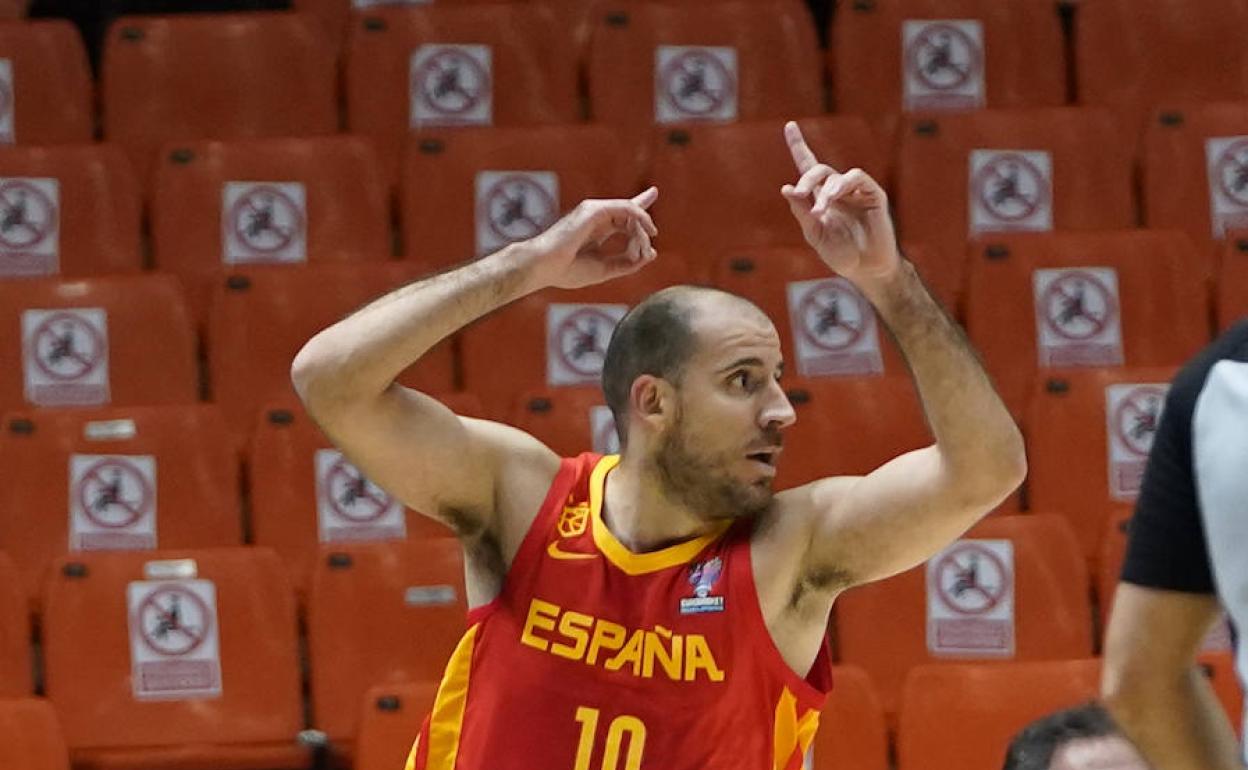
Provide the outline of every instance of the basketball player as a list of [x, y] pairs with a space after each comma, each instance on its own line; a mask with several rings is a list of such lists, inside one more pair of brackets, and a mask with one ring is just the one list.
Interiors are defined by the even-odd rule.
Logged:
[[884, 191], [861, 169], [842, 174], [817, 161], [794, 123], [784, 133], [801, 178], [781, 190], [818, 259], [859, 287], [894, 333], [913, 371], [936, 441], [861, 477], [836, 477], [777, 493], [772, 488], [784, 430], [796, 417], [781, 385], [781, 344], [772, 322], [753, 304], [724, 292], [686, 287], [664, 289], [639, 303], [617, 326], [606, 356], [602, 383], [623, 446], [620, 456], [561, 458], [532, 437], [505, 425], [457, 416], [432, 398], [396, 385], [394, 378], [438, 342], [475, 319], [536, 290], [587, 286], [636, 271], [656, 258], [649, 207], [659, 194], [652, 187], [631, 200], [584, 201], [546, 232], [457, 269], [399, 289], [315, 336], [293, 361], [292, 379], [313, 418], [370, 478], [417, 511], [425, 512], [454, 529], [465, 550], [470, 627], [449, 662], [433, 710], [414, 744], [407, 767], [434, 770], [670, 770], [800, 768], [831, 681], [824, 639], [831, 606], [840, 591], [917, 566], [955, 539], [1017, 487], [1026, 472], [1022, 438], [973, 352], [898, 251]]
[[1151, 770], [1132, 743], [1122, 735], [1112, 718], [1100, 703], [1089, 702], [1048, 715], [1029, 723], [1010, 742], [1002, 770]]

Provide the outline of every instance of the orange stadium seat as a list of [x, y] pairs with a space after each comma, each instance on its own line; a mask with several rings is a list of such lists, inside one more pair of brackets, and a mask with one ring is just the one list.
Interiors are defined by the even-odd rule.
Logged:
[[[712, 250], [771, 245], [802, 245], [805, 241], [779, 188], [786, 183], [794, 183], [799, 178], [784, 139], [782, 121], [756, 121], [748, 123], [717, 126], [709, 125], [656, 129], [651, 178], [661, 192], [653, 208], [661, 245], [699, 254]], [[865, 121], [854, 116], [835, 116], [798, 121], [808, 142], [821, 161], [842, 170], [860, 166], [885, 186], [888, 174], [886, 150], [876, 140]]]
[[1024, 419], [1029, 458], [1028, 501], [1031, 511], [1060, 514], [1069, 520], [1091, 568], [1097, 560], [1106, 521], [1115, 511], [1132, 510], [1167, 389], [1178, 367], [1069, 370], [1048, 373], [1035, 384]]
[[627, 3], [618, 8], [605, 8], [594, 16], [587, 63], [590, 113], [594, 120], [640, 128], [655, 123], [715, 122], [806, 117], [825, 112], [817, 39], [808, 8], [796, 0], [740, 0], [713, 4], [685, 3]]
[[[282, 559], [301, 598], [307, 593], [319, 546], [352, 540], [369, 540], [405, 538], [418, 539], [452, 535], [449, 529], [429, 518], [405, 508], [400, 515], [389, 496], [363, 477], [347, 460], [340, 468], [341, 455], [308, 415], [294, 397], [266, 406], [252, 433], [248, 454], [253, 543], [274, 549]], [[455, 412], [465, 416], [480, 416], [480, 408], [472, 394], [444, 394], [438, 398]]]
[[40, 410], [8, 413], [0, 440], [0, 460], [11, 474], [0, 490], [0, 549], [10, 553], [22, 571], [22, 586], [34, 604], [43, 584], [47, 567], [54, 559], [69, 552], [95, 550], [134, 550], [241, 545], [243, 537], [239, 495], [239, 467], [219, 411], [211, 405]]
[[1143, 126], [1149, 108], [1171, 100], [1214, 101], [1248, 97], [1248, 53], [1242, 44], [1242, 30], [1248, 26], [1248, 3], [1243, 0], [1202, 0], [1198, 2], [1176, 2], [1172, 0], [1082, 0], [1076, 8], [1074, 31], [1074, 68], [1078, 103], [1114, 108], [1123, 118], [1131, 139]]
[[232, 15], [209, 14], [120, 18], [111, 27], [106, 41], [102, 67], [104, 134], [125, 147], [144, 178], [156, 161], [156, 150], [166, 141], [199, 139], [332, 134], [338, 129], [335, 53], [316, 24], [293, 13], [253, 13]]
[[1116, 589], [1121, 573], [1126, 554], [1130, 523], [1134, 511], [1128, 507], [1112, 510], [1105, 524], [1105, 528], [1101, 538], [1097, 561], [1097, 570], [1095, 576], [1099, 615], [1102, 632], [1106, 629]]
[[811, 747], [811, 756], [808, 766], [813, 770], [888, 770], [889, 765], [887, 728], [880, 700], [866, 672], [855, 666], [836, 666], [833, 670], [833, 688], [821, 715], [820, 726]]
[[[307, 617], [311, 676], [313, 724], [328, 735], [332, 746], [349, 755], [359, 724], [360, 706], [367, 690], [375, 685], [413, 681], [437, 682], [466, 627], [463, 556], [459, 542], [447, 539], [334, 546], [323, 548], [315, 569]], [[420, 724], [413, 721], [413, 739]]]
[[606, 405], [603, 392], [599, 386], [576, 386], [560, 389], [545, 389], [527, 392], [521, 395], [513, 407], [509, 423], [537, 438], [562, 457], [573, 457], [583, 452], [592, 451], [604, 454], [619, 453], [619, 446], [614, 419]]
[[1196, 250], [1187, 236], [1175, 231], [1125, 231], [1117, 232], [1035, 234], [986, 237], [972, 244], [966, 317], [968, 333], [1013, 415], [1021, 416], [1037, 373], [1047, 373], [1057, 368], [1119, 366], [1179, 366], [1206, 344], [1210, 336], [1207, 292]]
[[24, 18], [26, 16], [31, 0], [3, 0], [0, 3], [0, 18], [8, 20], [16, 20]]
[[1099, 695], [1100, 662], [1097, 658], [990, 665], [946, 665], [917, 667], [907, 678], [903, 692], [898, 737], [898, 770], [999, 770], [1013, 736], [1032, 721], [1059, 710], [1074, 707], [1093, 700]]
[[46, 700], [32, 698], [0, 699], [0, 766], [25, 770], [70, 770], [69, 756], [64, 735], [55, 711]]
[[581, 117], [576, 56], [548, 9], [518, 4], [422, 8], [376, 8], [353, 19], [347, 47], [345, 80], [349, 129], [375, 137], [384, 168], [397, 168], [404, 137], [413, 128], [466, 125], [509, 126], [576, 122]]
[[186, 404], [197, 400], [198, 382], [193, 329], [177, 281], [167, 276], [137, 275], [56, 281], [51, 279], [0, 282], [0, 412], [28, 406], [134, 405]]
[[[209, 365], [213, 400], [222, 406], [228, 424], [241, 446], [265, 403], [293, 395], [289, 369], [296, 354], [313, 335], [378, 297], [418, 278], [424, 271], [419, 265], [395, 263], [370, 264], [307, 266], [297, 270], [257, 267], [229, 274], [217, 284], [211, 306], [209, 326]], [[437, 345], [411, 370], [402, 383], [425, 390], [441, 392], [453, 389], [453, 362], [450, 341]]]
[[113, 145], [84, 145], [0, 148], [0, 186], [0, 277], [32, 275], [62, 275], [71, 277], [138, 272], [142, 267], [140, 240], [142, 205], [138, 182], [123, 152]]
[[0, 141], [6, 144], [55, 144], [90, 142], [94, 138], [93, 115], [93, 86], [86, 52], [76, 28], [67, 19], [0, 23], [0, 108]]
[[[1013, 565], [1006, 564], [998, 552], [985, 552], [986, 546], [961, 541], [930, 562], [940, 584], [928, 587], [927, 570], [923, 565], [886, 580], [853, 589], [837, 599], [836, 634], [840, 662], [859, 665], [870, 674], [890, 715], [897, 711], [905, 675], [913, 666], [944, 660], [1045, 660], [1091, 656], [1093, 649], [1088, 573], [1072, 530], [1062, 517], [1039, 515], [993, 517], [973, 527], [965, 537], [972, 541], [1009, 540], [1013, 551]], [[1012, 595], [1011, 609], [1005, 610], [1004, 597]], [[984, 614], [993, 612], [1010, 613], [995, 617]]]
[[378, 685], [369, 690], [364, 699], [364, 705], [358, 724], [354, 770], [393, 770], [400, 767], [409, 753], [423, 720], [432, 708], [438, 687], [438, 682], [408, 682]]
[[426, 130], [410, 138], [403, 164], [401, 191], [401, 219], [406, 255], [437, 266], [457, 263], [495, 251], [509, 242], [536, 235], [585, 198], [628, 198], [640, 192], [641, 173], [628, 150], [622, 150], [619, 134], [604, 126], [558, 126], [461, 130]]
[[151, 205], [154, 258], [157, 268], [178, 274], [186, 280], [197, 320], [205, 321], [213, 279], [234, 266], [277, 263], [289, 264], [382, 261], [391, 257], [390, 206], [386, 177], [369, 142], [361, 137], [337, 136], [224, 142], [206, 141], [166, 145], [157, 163]]
[[1215, 299], [1217, 311], [1218, 328], [1224, 331], [1235, 323], [1248, 317], [1248, 232], [1231, 236], [1223, 254], [1217, 280]]
[[[877, 123], [903, 112], [929, 112], [980, 108], [1059, 106], [1066, 101], [1065, 55], [1060, 19], [1055, 5], [1047, 0], [1025, 0], [1000, 4], [994, 0], [874, 0], [844, 5], [834, 17], [830, 35], [828, 61], [836, 111], [869, 116]], [[945, 21], [943, 25], [923, 24], [927, 21]]]
[[111, 770], [174, 770], [307, 768], [311, 756], [295, 739], [303, 726], [295, 600], [276, 555], [261, 547], [78, 555], [57, 560], [47, 588], [43, 627], [47, 694], [61, 718], [75, 766]]
[[461, 333], [459, 350], [464, 389], [478, 396], [489, 418], [504, 420], [513, 414], [517, 395], [531, 390], [600, 384], [601, 365], [612, 331], [627, 309], [655, 291], [676, 284], [704, 283], [705, 269], [678, 254], [663, 252], [657, 260], [631, 276], [573, 291], [549, 289], [524, 298], [476, 322]]
[[988, 111], [970, 114], [908, 119], [902, 129], [896, 187], [897, 223], [902, 238], [952, 250], [964, 248], [966, 240], [977, 233], [1130, 228], [1136, 226], [1133, 193], [1133, 157], [1110, 113], [1097, 109], [1057, 108], [1049, 109]]
[[[30, 628], [28, 620], [29, 614], [27, 600], [23, 592], [20, 574], [17, 567], [7, 555], [0, 553], [0, 699], [21, 697], [29, 694], [33, 691]], [[0, 512], [10, 515], [7, 507], [0, 505]], [[0, 752], [4, 751], [4, 740], [0, 738]]]

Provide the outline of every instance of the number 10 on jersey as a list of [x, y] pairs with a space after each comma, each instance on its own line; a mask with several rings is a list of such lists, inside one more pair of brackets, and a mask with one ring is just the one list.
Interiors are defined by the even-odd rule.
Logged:
[[[621, 752], [625, 755], [623, 770], [640, 770], [646, 737], [645, 725], [638, 717], [627, 715], [622, 715], [612, 719], [607, 729], [601, 770], [621, 770], [619, 766]], [[577, 708], [575, 718], [581, 728], [574, 770], [591, 770], [590, 762], [597, 741], [600, 710], [583, 706]]]

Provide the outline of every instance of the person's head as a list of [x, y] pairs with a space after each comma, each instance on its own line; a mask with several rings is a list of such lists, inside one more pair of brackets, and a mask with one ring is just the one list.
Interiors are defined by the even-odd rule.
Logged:
[[1008, 749], [1003, 770], [1151, 770], [1128, 739], [1120, 733], [1108, 712], [1099, 704], [1090, 702], [1080, 706], [1053, 713], [1030, 723], [1014, 737]]
[[759, 308], [739, 296], [713, 289], [678, 285], [658, 292], [639, 303], [617, 324], [606, 353], [602, 376], [605, 399], [614, 416], [623, 454], [656, 471], [666, 496], [707, 517], [738, 517], [760, 512], [769, 507], [782, 429], [796, 421], [794, 411], [778, 381], [783, 366], [779, 337], [772, 322]]

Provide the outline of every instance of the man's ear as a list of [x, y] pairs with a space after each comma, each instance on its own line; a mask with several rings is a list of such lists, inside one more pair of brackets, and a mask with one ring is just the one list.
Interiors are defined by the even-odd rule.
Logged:
[[659, 377], [643, 373], [635, 379], [630, 390], [630, 411], [640, 420], [649, 424], [656, 430], [662, 428], [670, 418], [675, 406], [675, 393], [670, 383]]

